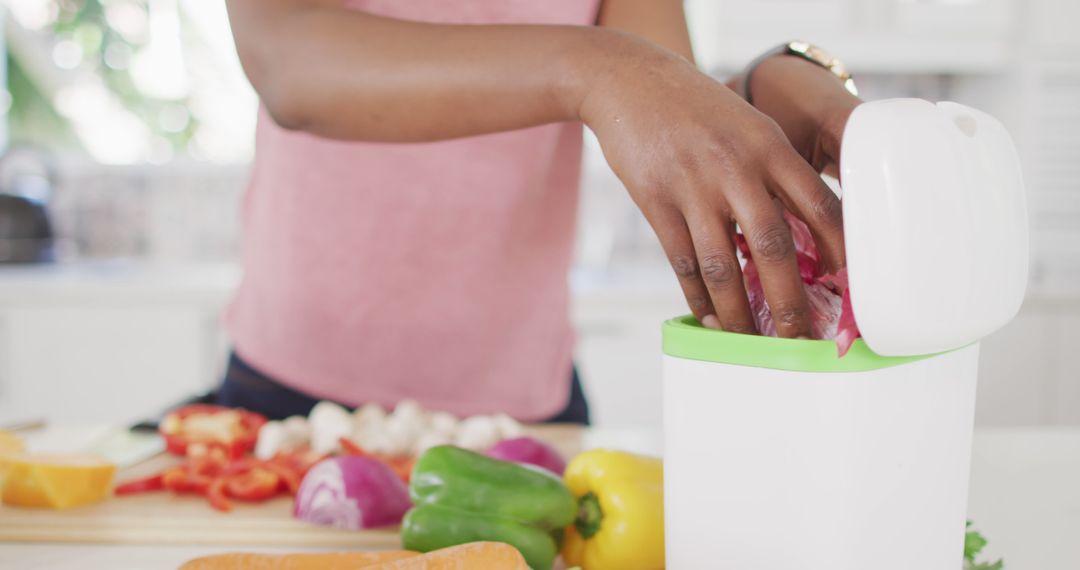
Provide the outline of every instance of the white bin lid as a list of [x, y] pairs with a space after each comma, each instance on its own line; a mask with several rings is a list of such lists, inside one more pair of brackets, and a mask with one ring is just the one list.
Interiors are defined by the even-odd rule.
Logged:
[[1001, 123], [989, 115], [953, 102], [932, 103], [921, 99], [895, 99], [866, 103], [856, 108], [846, 125], [841, 152], [841, 179], [848, 274], [854, 314], [864, 340], [874, 352], [887, 356], [929, 354], [953, 349], [972, 343], [999, 328], [1016, 315], [1024, 295], [1028, 270], [1028, 232], [1024, 190], [1019, 161], [1013, 142]]

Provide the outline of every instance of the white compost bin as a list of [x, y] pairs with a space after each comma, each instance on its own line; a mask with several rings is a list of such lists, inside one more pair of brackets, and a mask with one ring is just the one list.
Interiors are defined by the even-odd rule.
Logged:
[[1003, 127], [990, 116], [958, 104], [899, 99], [864, 104], [855, 110], [845, 131], [841, 160], [846, 248], [853, 310], [863, 336], [842, 359], [832, 341], [781, 339], [707, 330], [689, 316], [664, 323], [665, 519], [668, 569], [797, 570], [957, 570], [961, 569], [978, 358], [978, 340], [1008, 322], [1020, 307], [1027, 278], [1027, 229], [1022, 180], [1015, 149]]

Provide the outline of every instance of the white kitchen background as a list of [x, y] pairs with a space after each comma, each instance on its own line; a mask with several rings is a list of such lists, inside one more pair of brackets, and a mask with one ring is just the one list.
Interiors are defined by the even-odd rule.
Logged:
[[[238, 277], [238, 209], [250, 154], [254, 96], [244, 82], [232, 52], [222, 3], [163, 0], [106, 2], [108, 22], [143, 40], [143, 50], [110, 56], [144, 91], [187, 100], [187, 108], [162, 107], [155, 130], [142, 127], [80, 62], [78, 32], [51, 33], [57, 12], [45, 0], [9, 0], [4, 30], [10, 57], [70, 123], [86, 152], [64, 147], [52, 152], [59, 174], [49, 204], [59, 238], [59, 264], [39, 267], [0, 267], [0, 422], [37, 417], [72, 421], [133, 420], [214, 384], [222, 371], [227, 344], [217, 320]], [[906, 96], [956, 100], [985, 110], [1005, 121], [1020, 147], [1027, 177], [1033, 237], [1031, 287], [1018, 319], [983, 342], [977, 422], [982, 425], [1080, 424], [1080, 168], [1080, 2], [1070, 0], [693, 0], [686, 3], [700, 66], [721, 77], [734, 72], [762, 50], [794, 37], [825, 45], [851, 65], [866, 99]], [[578, 360], [599, 426], [658, 426], [660, 422], [659, 322], [686, 310], [652, 233], [607, 167], [594, 140], [588, 139], [576, 266], [573, 274], [574, 320], [579, 330]], [[200, 126], [182, 153], [167, 138], [196, 118]], [[0, 109], [12, 108], [11, 96], [4, 96]], [[189, 45], [192, 34], [200, 37], [197, 48]]]

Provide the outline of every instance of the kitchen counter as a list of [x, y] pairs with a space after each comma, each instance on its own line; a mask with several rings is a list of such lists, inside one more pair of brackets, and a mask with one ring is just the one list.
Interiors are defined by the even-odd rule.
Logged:
[[[1072, 570], [1080, 567], [1080, 547], [1075, 539], [1080, 535], [1080, 462], [1080, 428], [1009, 428], [977, 430], [974, 443], [969, 512], [974, 524], [989, 538], [988, 555], [1005, 557], [1007, 570]], [[93, 568], [127, 569], [173, 568], [192, 557], [246, 548], [242, 544], [221, 546], [45, 544], [0, 543], [0, 566], [38, 569]], [[658, 453], [661, 448], [660, 433], [644, 430], [600, 430], [588, 432], [585, 438], [586, 447], [612, 446], [647, 453]], [[918, 548], [903, 543], [903, 537], [897, 537], [897, 548]], [[263, 547], [257, 550], [270, 552], [283, 550]], [[41, 442], [58, 439], [45, 434]]]
[[178, 264], [154, 263], [125, 259], [110, 260], [95, 260], [29, 265], [0, 265], [0, 292], [6, 304], [59, 304], [89, 302], [101, 304], [130, 304], [134, 302], [201, 303], [222, 305], [240, 281], [240, 268], [230, 263]]

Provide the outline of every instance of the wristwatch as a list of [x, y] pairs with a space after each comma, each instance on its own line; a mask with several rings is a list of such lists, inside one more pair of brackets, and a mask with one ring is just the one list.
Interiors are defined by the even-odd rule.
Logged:
[[852, 76], [843, 63], [818, 46], [804, 41], [790, 41], [766, 52], [751, 62], [747, 67], [738, 86], [740, 93], [748, 103], [753, 103], [750, 87], [751, 75], [764, 60], [777, 55], [787, 55], [799, 57], [822, 67], [828, 70], [842, 82], [846, 90], [854, 95], [858, 95]]

